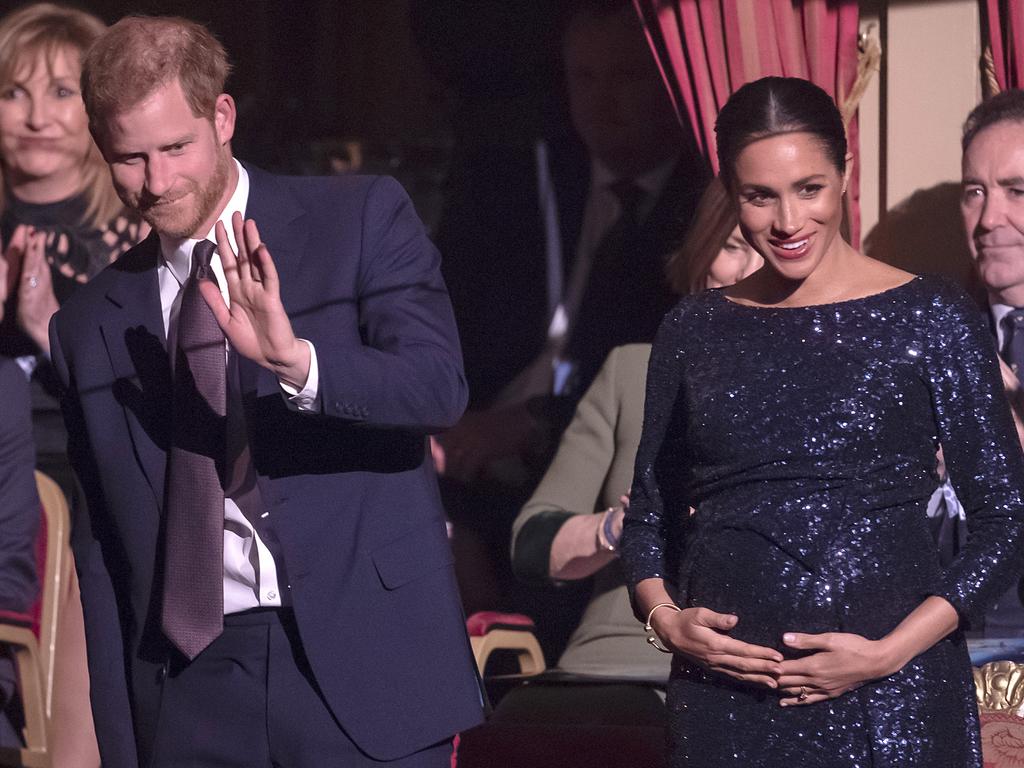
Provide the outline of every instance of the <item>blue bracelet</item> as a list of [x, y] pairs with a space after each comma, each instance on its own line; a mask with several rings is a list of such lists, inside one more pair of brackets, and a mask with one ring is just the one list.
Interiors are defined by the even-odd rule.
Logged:
[[602, 529], [604, 537], [610, 548], [610, 551], [617, 551], [621, 537], [614, 535], [612, 521], [614, 506], [605, 511]]

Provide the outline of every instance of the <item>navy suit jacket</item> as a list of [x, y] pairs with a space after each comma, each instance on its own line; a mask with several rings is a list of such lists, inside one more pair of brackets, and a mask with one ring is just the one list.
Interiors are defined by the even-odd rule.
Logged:
[[32, 433], [29, 385], [24, 372], [12, 359], [0, 358], [0, 533], [0, 609], [21, 612], [29, 611], [37, 597], [38, 585], [35, 557], [35, 542], [41, 514], [34, 477], [35, 453]]
[[[280, 274], [282, 300], [297, 336], [310, 340], [317, 350], [321, 412], [309, 415], [289, 409], [273, 374], [246, 360], [240, 360], [240, 378], [249, 441], [264, 506], [279, 538], [302, 644], [326, 701], [349, 736], [375, 759], [394, 759], [444, 739], [481, 720], [481, 701], [425, 436], [457, 422], [468, 398], [454, 321], [435, 251], [402, 188], [392, 179], [368, 177], [288, 178], [249, 169], [251, 185], [246, 216], [255, 220]], [[167, 674], [170, 648], [159, 629], [164, 483], [169, 431], [170, 375], [157, 281], [158, 239], [153, 234], [82, 288], [61, 308], [51, 327], [53, 360], [67, 390], [63, 405], [69, 429], [69, 454], [85, 489], [88, 506], [73, 522], [73, 542], [85, 610], [94, 715], [104, 764], [117, 768], [148, 763], [162, 677]]]

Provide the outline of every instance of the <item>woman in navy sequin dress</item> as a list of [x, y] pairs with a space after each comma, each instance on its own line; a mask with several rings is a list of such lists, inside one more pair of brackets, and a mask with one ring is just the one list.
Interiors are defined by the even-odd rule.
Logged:
[[[858, 254], [838, 236], [848, 160], [841, 119], [829, 96], [804, 80], [767, 78], [739, 89], [722, 111], [717, 126], [721, 172], [738, 207], [743, 234], [765, 258], [766, 267], [734, 286], [686, 298], [665, 318], [651, 353], [644, 427], [621, 551], [638, 614], [674, 654], [668, 701], [673, 766], [905, 767], [981, 767], [977, 714], [963, 631], [1009, 586], [1022, 567], [1024, 467], [986, 322], [965, 294], [937, 278], [912, 276]], [[941, 569], [924, 510], [937, 483], [935, 453], [940, 442], [969, 520], [969, 542], [949, 569]]]

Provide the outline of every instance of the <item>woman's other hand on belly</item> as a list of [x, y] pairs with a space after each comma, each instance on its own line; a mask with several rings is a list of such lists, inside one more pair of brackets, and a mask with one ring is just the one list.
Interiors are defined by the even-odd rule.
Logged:
[[806, 652], [805, 656], [781, 662], [782, 672], [778, 679], [782, 706], [811, 704], [840, 696], [859, 687], [865, 683], [893, 673], [891, 655], [883, 642], [870, 640], [858, 634], [832, 632], [819, 634], [785, 633], [782, 641], [790, 648]]
[[959, 617], [952, 605], [944, 598], [931, 594], [890, 632], [880, 640], [871, 640], [856, 634], [835, 632], [815, 634], [789, 632], [783, 635], [783, 641], [788, 647], [809, 653], [798, 659], [781, 662], [782, 672], [778, 679], [782, 706], [814, 703], [840, 696], [870, 681], [896, 673], [908, 662], [946, 636], [958, 626]]
[[686, 608], [677, 612], [663, 610], [655, 613], [651, 621], [651, 626], [666, 647], [707, 669], [744, 682], [773, 689], [778, 688], [777, 677], [782, 671], [783, 656], [777, 650], [744, 642], [729, 636], [728, 632], [735, 628], [739, 620], [735, 615], [718, 613], [706, 608]]

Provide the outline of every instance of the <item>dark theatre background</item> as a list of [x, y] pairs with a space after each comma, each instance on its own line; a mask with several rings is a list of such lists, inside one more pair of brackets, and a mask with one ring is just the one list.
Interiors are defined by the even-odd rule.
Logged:
[[[553, 122], [564, 124], [554, 46], [545, 44], [552, 36], [558, 1], [531, 8], [490, 0], [83, 0], [62, 3], [86, 9], [110, 23], [129, 13], [181, 15], [207, 24], [225, 44], [235, 68], [227, 86], [238, 103], [239, 119], [234, 144], [235, 154], [270, 171], [302, 174], [342, 172], [354, 165], [365, 172], [391, 174], [400, 180], [412, 196], [423, 219], [433, 228], [441, 214], [443, 187], [459, 142], [473, 142], [474, 135], [489, 142], [529, 140]], [[0, 15], [27, 3], [18, 0], [0, 0]]]

